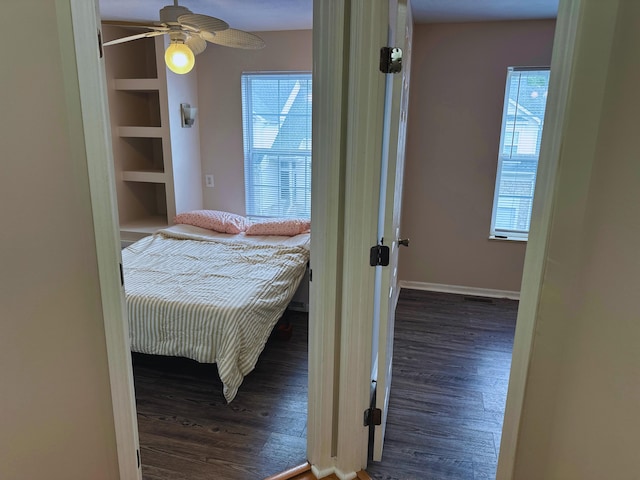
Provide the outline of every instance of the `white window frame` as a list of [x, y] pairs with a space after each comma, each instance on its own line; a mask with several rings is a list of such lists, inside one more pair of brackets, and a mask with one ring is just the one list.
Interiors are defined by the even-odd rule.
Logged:
[[[512, 131], [513, 138], [510, 140], [506, 138], [509, 133], [507, 130], [507, 122], [509, 105], [511, 78], [515, 73], [526, 72], [549, 71], [549, 66], [541, 66], [537, 67], [509, 67], [507, 72], [501, 129], [498, 157], [498, 161], [495, 186], [491, 221], [490, 228], [490, 238], [502, 240], [528, 241], [529, 228], [521, 229], [513, 229], [497, 228], [496, 223], [499, 207], [501, 181], [503, 177], [505, 162], [519, 159], [525, 161], [535, 161], [535, 172], [533, 178], [533, 188], [531, 194], [531, 203], [532, 205], [535, 192], [535, 181], [537, 174], [539, 155], [539, 139], [537, 145], [537, 153], [533, 154], [517, 155], [512, 148], [507, 156], [504, 152], [504, 145], [507, 143], [513, 146], [517, 147], [517, 142], [513, 142], [519, 132]], [[544, 122], [544, 113], [539, 128], [538, 138], [540, 139]], [[527, 224], [530, 225], [531, 215], [531, 206], [528, 213], [528, 219]]]
[[[310, 204], [311, 194], [311, 99], [309, 95], [309, 136], [303, 140], [304, 148], [294, 149], [260, 148], [255, 146], [254, 110], [251, 94], [251, 82], [263, 78], [275, 79], [279, 77], [284, 79], [301, 78], [307, 81], [312, 82], [312, 73], [307, 71], [293, 71], [263, 72], [243, 72], [241, 81], [242, 91], [242, 105], [245, 184], [246, 216], [250, 218], [310, 218], [311, 210]], [[256, 154], [263, 155], [266, 162], [273, 161], [277, 162], [277, 177], [281, 179], [289, 177], [290, 196], [296, 198], [295, 205], [291, 204], [288, 210], [281, 204], [283, 192], [281, 184], [278, 205], [274, 204], [269, 207], [256, 205], [256, 198], [260, 198], [258, 191], [261, 182], [257, 178], [255, 163], [252, 159]], [[288, 116], [288, 108], [294, 100], [293, 96], [286, 101], [283, 111], [269, 114], [280, 117], [280, 123]], [[299, 199], [302, 190], [306, 208], [302, 213], [300, 207], [301, 203]], [[282, 159], [274, 160], [266, 157], [290, 157], [291, 160]], [[273, 185], [264, 188], [274, 189]], [[310, 87], [307, 94], [311, 95]], [[281, 127], [277, 127], [278, 133]]]

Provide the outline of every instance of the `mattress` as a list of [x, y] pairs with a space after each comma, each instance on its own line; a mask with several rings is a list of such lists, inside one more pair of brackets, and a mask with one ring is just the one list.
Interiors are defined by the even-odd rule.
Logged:
[[291, 237], [232, 235], [218, 233], [188, 225], [176, 225], [144, 238], [124, 249], [122, 255], [131, 347], [132, 351], [149, 354], [184, 357], [204, 363], [216, 363], [220, 378], [224, 386], [223, 393], [228, 403], [234, 399], [245, 375], [253, 370], [271, 332], [293, 296], [305, 272], [309, 256], [310, 234], [304, 234]]

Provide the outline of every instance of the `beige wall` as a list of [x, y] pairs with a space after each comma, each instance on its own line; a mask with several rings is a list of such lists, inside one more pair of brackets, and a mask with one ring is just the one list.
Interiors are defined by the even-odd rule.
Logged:
[[640, 2], [628, 0], [606, 2], [585, 1], [578, 34], [578, 45], [558, 173], [544, 272], [529, 373], [527, 380], [513, 476], [502, 478], [564, 480], [639, 479], [640, 459], [637, 448], [640, 443], [640, 317], [637, 297], [640, 274], [640, 172], [638, 127], [640, 62], [636, 47], [640, 42]]
[[73, 55], [68, 1], [4, 1], [0, 25], [7, 38], [24, 38], [24, 31], [38, 32], [43, 41], [20, 42], [20, 49], [6, 48], [0, 50], [0, 105], [4, 114], [0, 119], [0, 209], [2, 213], [0, 242], [0, 479], [94, 480], [119, 478], [97, 265], [76, 72], [62, 67]]
[[411, 248], [401, 250], [399, 276], [400, 280], [480, 288], [519, 291], [526, 244], [521, 242], [492, 241], [488, 239], [491, 218], [503, 102], [507, 67], [521, 65], [550, 65], [555, 21], [493, 22], [458, 24], [417, 24], [414, 31], [411, 86], [401, 236], [411, 238]]
[[244, 161], [242, 127], [241, 90], [241, 76], [242, 72], [261, 71], [312, 71], [312, 31], [303, 31], [257, 32], [265, 41], [267, 46], [263, 49], [255, 51], [240, 50], [209, 44], [205, 52], [197, 57], [198, 88], [201, 155], [203, 174], [214, 174], [214, 188], [203, 188], [204, 208], [223, 210], [245, 215], [244, 178]]

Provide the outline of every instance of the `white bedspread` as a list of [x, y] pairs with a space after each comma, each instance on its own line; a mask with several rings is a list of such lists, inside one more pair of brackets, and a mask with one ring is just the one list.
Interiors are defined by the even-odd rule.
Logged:
[[142, 353], [186, 357], [204, 363], [217, 363], [219, 375], [224, 385], [224, 396], [229, 403], [233, 400], [243, 379], [254, 367], [272, 330], [294, 294], [304, 274], [309, 257], [309, 234], [287, 237], [252, 236], [219, 234], [193, 226], [177, 225], [145, 238], [124, 249], [122, 253], [132, 351]]

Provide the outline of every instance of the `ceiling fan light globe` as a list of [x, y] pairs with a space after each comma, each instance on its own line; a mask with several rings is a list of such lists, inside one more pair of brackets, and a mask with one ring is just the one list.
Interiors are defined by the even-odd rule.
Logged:
[[173, 72], [179, 74], [185, 74], [191, 71], [195, 63], [195, 57], [190, 48], [183, 43], [172, 42], [165, 51], [165, 62], [168, 68]]

